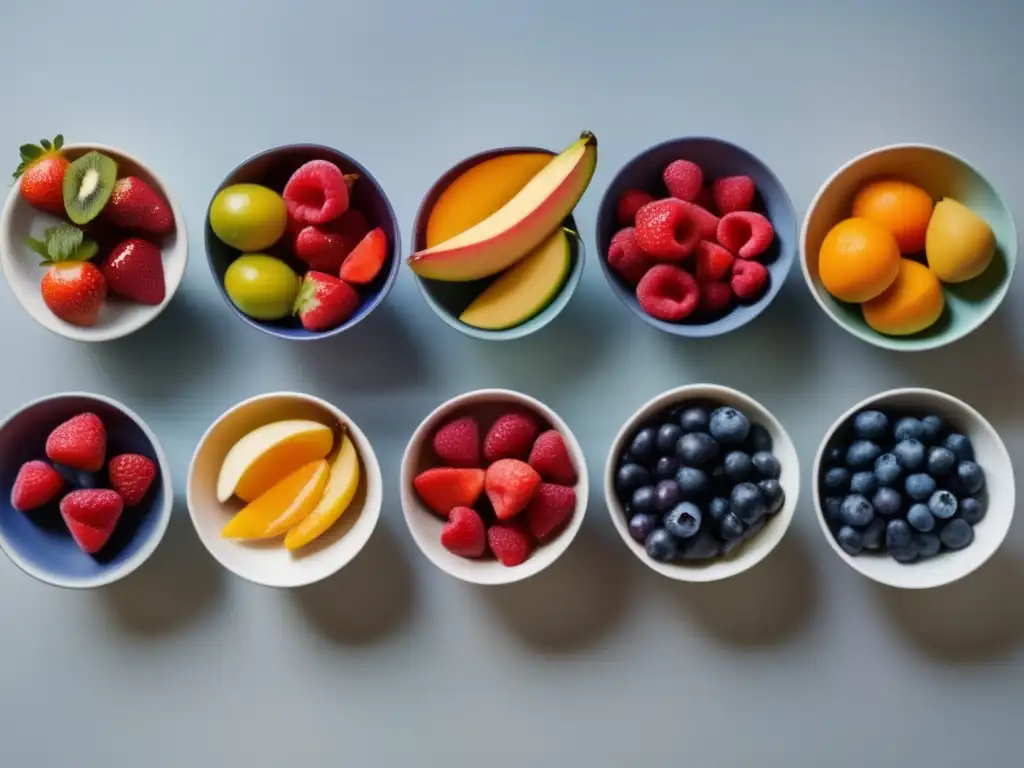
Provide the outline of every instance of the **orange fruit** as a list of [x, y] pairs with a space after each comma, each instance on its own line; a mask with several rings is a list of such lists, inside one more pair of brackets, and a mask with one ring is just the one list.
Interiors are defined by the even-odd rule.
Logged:
[[939, 319], [944, 307], [944, 297], [939, 279], [927, 266], [909, 259], [901, 259], [898, 277], [889, 288], [877, 297], [861, 305], [863, 316], [870, 327], [883, 334], [901, 336], [914, 334], [929, 327]]
[[330, 464], [322, 459], [307, 464], [294, 471], [247, 505], [234, 516], [222, 530], [221, 537], [249, 540], [272, 538], [284, 533], [308, 515], [321, 499], [330, 475]]
[[835, 225], [827, 234], [820, 247], [818, 271], [825, 288], [832, 295], [841, 301], [853, 303], [862, 303], [876, 297], [888, 288], [896, 278], [900, 265], [900, 252], [895, 238], [888, 229], [872, 221], [861, 218], [849, 218]]
[[922, 252], [925, 247], [926, 233], [933, 209], [933, 200], [925, 190], [915, 185], [899, 180], [885, 179], [870, 182], [859, 191], [854, 199], [852, 212], [853, 216], [871, 220], [888, 229], [895, 237], [900, 251], [905, 254]]

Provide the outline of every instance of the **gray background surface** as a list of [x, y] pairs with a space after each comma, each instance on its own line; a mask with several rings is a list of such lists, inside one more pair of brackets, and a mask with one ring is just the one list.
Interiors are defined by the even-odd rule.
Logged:
[[[900, 594], [875, 587], [845, 566], [824, 543], [809, 504], [809, 468], [823, 430], [854, 401], [894, 385], [935, 386], [971, 401], [998, 427], [1014, 457], [1024, 448], [1024, 425], [1015, 401], [1024, 353], [1020, 278], [1005, 306], [979, 333], [943, 351], [903, 356], [869, 347], [838, 330], [813, 303], [797, 269], [772, 307], [755, 323], [719, 341], [684, 343], [647, 328], [619, 305], [606, 285], [591, 245], [597, 203], [612, 174], [633, 154], [666, 137], [719, 134], [760, 154], [786, 183], [799, 216], [830, 171], [860, 151], [895, 141], [927, 141], [959, 152], [987, 173], [1023, 223], [1024, 72], [1018, 58], [1024, 10], [1020, 2], [761, 2], [696, 3], [431, 0], [162, 3], [51, 0], [44, 4], [5, 2], [0, 10], [0, 142], [13, 169], [18, 144], [63, 130], [69, 141], [101, 141], [136, 153], [162, 174], [187, 214], [192, 261], [177, 297], [159, 321], [128, 339], [105, 345], [77, 345], [46, 333], [0, 289], [0, 411], [60, 389], [90, 389], [120, 398], [150, 421], [170, 457], [179, 502], [165, 543], [134, 577], [107, 590], [83, 594], [47, 588], [0, 560], [0, 763], [50, 767], [77, 756], [81, 764], [118, 766], [443, 765], [797, 765], [1017, 765], [1024, 658], [1024, 538], [1020, 520], [991, 564], [960, 585], [927, 594]], [[286, 343], [252, 331], [232, 316], [209, 278], [201, 237], [205, 206], [223, 175], [244, 156], [275, 144], [307, 140], [335, 145], [363, 161], [388, 191], [407, 239], [420, 197], [443, 170], [472, 152], [509, 143], [564, 147], [584, 127], [600, 137], [599, 169], [576, 214], [589, 248], [587, 269], [575, 298], [555, 325], [522, 342], [488, 345], [456, 334], [430, 313], [405, 269], [386, 304], [350, 334], [319, 344]], [[671, 386], [702, 380], [739, 387], [771, 407], [791, 432], [802, 458], [804, 495], [790, 534], [772, 558], [734, 582], [707, 587], [674, 585], [648, 572], [614, 536], [599, 485], [607, 448], [621, 422], [646, 399]], [[330, 399], [358, 421], [375, 445], [387, 480], [382, 521], [366, 551], [337, 577], [305, 591], [277, 592], [248, 585], [221, 570], [196, 540], [183, 503], [185, 476], [193, 448], [210, 421], [243, 397], [278, 389], [299, 389]], [[593, 504], [579, 538], [557, 565], [528, 584], [498, 590], [470, 588], [436, 571], [415, 549], [401, 518], [397, 489], [400, 456], [411, 430], [437, 403], [460, 392], [489, 384], [521, 389], [558, 409], [584, 445], [591, 471]]]

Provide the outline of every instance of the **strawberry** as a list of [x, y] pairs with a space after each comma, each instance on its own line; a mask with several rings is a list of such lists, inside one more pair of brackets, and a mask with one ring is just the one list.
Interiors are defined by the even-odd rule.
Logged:
[[155, 463], [148, 457], [137, 454], [121, 454], [112, 458], [108, 464], [107, 471], [111, 488], [121, 496], [125, 505], [131, 507], [140, 504], [151, 486], [156, 476], [157, 470]]
[[366, 235], [344, 260], [339, 273], [340, 278], [350, 283], [365, 284], [372, 282], [380, 272], [387, 258], [388, 253], [387, 244], [387, 238], [383, 230], [379, 227], [369, 231]]
[[63, 478], [54, 468], [44, 461], [34, 460], [22, 465], [15, 479], [11, 493], [11, 504], [13, 508], [21, 512], [27, 512], [43, 506], [52, 500], [64, 486]]
[[88, 261], [98, 252], [98, 246], [94, 241], [86, 239], [81, 229], [68, 223], [45, 229], [43, 242], [32, 238], [26, 238], [25, 243], [32, 250], [44, 258], [40, 265], [49, 267], [41, 281], [41, 292], [44, 303], [53, 314], [64, 321], [81, 326], [90, 326], [95, 324], [106, 293], [106, 282], [100, 269]]
[[507, 520], [518, 514], [531, 502], [541, 483], [540, 475], [528, 464], [517, 459], [500, 459], [489, 466], [485, 476], [484, 489], [494, 509], [496, 517], [500, 520]]
[[175, 224], [173, 212], [162, 196], [141, 178], [129, 176], [116, 180], [109, 201], [103, 209], [101, 215], [105, 220], [129, 231], [157, 235], [166, 235], [174, 230]]
[[359, 211], [351, 209], [337, 219], [321, 225], [306, 225], [289, 218], [289, 229], [295, 236], [293, 247], [296, 257], [307, 264], [312, 269], [334, 275], [338, 274], [345, 259], [367, 234], [369, 228], [365, 218]]
[[548, 483], [542, 483], [535, 496], [526, 509], [525, 514], [528, 527], [532, 536], [539, 541], [545, 541], [570, 518], [576, 506], [576, 495], [574, 489], [563, 485]]
[[434, 452], [441, 461], [447, 465], [455, 467], [481, 467], [480, 432], [479, 425], [476, 419], [470, 416], [465, 416], [453, 420], [443, 425], [435, 434], [432, 441], [432, 445]]
[[425, 505], [446, 520], [450, 512], [454, 507], [463, 506], [470, 507], [477, 501], [484, 489], [485, 473], [483, 469], [455, 468], [442, 467], [427, 470], [419, 474], [413, 481], [414, 488]]
[[480, 557], [484, 553], [486, 546], [486, 537], [484, 525], [478, 513], [471, 508], [463, 506], [457, 506], [451, 510], [447, 524], [442, 528], [441, 539], [442, 545], [452, 553], [463, 557], [472, 558]]
[[96, 414], [87, 412], [73, 417], [56, 427], [47, 438], [45, 449], [46, 455], [51, 461], [71, 467], [91, 472], [99, 471], [104, 464], [106, 451], [106, 435], [105, 428], [101, 420]]
[[484, 457], [487, 463], [507, 458], [526, 459], [539, 431], [536, 421], [528, 412], [517, 410], [500, 416], [492, 425], [485, 436], [484, 447]]
[[130, 238], [119, 243], [110, 253], [103, 263], [101, 269], [110, 291], [124, 297], [149, 305], [158, 305], [162, 303], [166, 294], [164, 274], [161, 251], [154, 244], [139, 238]]
[[91, 554], [98, 552], [108, 541], [114, 530], [123, 510], [123, 501], [117, 492], [108, 489], [75, 490], [64, 497], [60, 504], [60, 512], [78, 546], [86, 553]]
[[322, 331], [334, 328], [348, 320], [359, 306], [359, 296], [353, 288], [344, 282], [328, 274], [316, 271], [308, 271], [303, 279], [294, 306], [294, 312], [299, 318], [304, 328], [310, 331]]
[[519, 526], [508, 524], [497, 524], [489, 528], [487, 532], [487, 540], [490, 550], [505, 567], [513, 567], [521, 564], [528, 558], [532, 548], [532, 542], [529, 535]]
[[538, 436], [530, 452], [528, 462], [544, 480], [565, 485], [574, 485], [577, 481], [577, 474], [561, 434], [557, 430], [551, 429]]
[[20, 195], [32, 206], [60, 217], [65, 217], [65, 210], [62, 187], [64, 175], [70, 163], [62, 154], [63, 136], [58, 134], [53, 141], [42, 139], [39, 145], [27, 144], [19, 147], [21, 162], [13, 175], [16, 180], [20, 177]]

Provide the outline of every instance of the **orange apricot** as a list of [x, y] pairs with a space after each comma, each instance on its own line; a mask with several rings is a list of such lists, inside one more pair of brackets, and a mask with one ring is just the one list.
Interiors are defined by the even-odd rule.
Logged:
[[854, 200], [852, 210], [853, 216], [871, 220], [886, 228], [894, 235], [900, 251], [905, 254], [918, 253], [924, 250], [927, 230], [934, 206], [932, 197], [922, 188], [904, 181], [889, 179], [871, 181], [858, 192]]
[[820, 247], [818, 269], [819, 275], [827, 291], [842, 302], [861, 303], [874, 298], [887, 289], [895, 279], [899, 270], [900, 254], [895, 238], [887, 229], [878, 224], [863, 218], [849, 218], [835, 225], [827, 234]]
[[909, 259], [900, 259], [898, 277], [887, 290], [874, 299], [861, 305], [863, 316], [870, 327], [883, 334], [899, 336], [914, 334], [929, 327], [939, 319], [944, 308], [944, 297], [940, 281], [927, 266]]

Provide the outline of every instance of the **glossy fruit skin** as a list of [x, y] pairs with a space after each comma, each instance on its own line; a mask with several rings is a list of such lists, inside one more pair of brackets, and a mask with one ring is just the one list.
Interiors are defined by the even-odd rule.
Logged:
[[818, 272], [825, 289], [838, 300], [853, 303], [861, 303], [877, 297], [890, 286], [897, 277], [900, 261], [900, 251], [894, 236], [885, 228], [871, 221], [861, 218], [850, 218], [837, 224], [829, 231], [821, 245], [819, 252]]
[[300, 279], [290, 267], [279, 259], [263, 254], [243, 254], [231, 264], [225, 274], [224, 287], [233, 304], [246, 315], [258, 320], [271, 321], [281, 319], [291, 314], [300, 287]]
[[924, 189], [904, 181], [893, 179], [883, 179], [868, 183], [855, 196], [852, 208], [852, 216], [870, 220], [882, 226], [892, 233], [901, 252], [905, 254], [922, 252], [925, 247], [926, 234], [934, 205], [932, 198]]
[[107, 292], [105, 278], [98, 267], [90, 262], [72, 261], [57, 262], [49, 267], [41, 281], [41, 292], [43, 300], [49, 310], [59, 318], [72, 324], [87, 327], [95, 325]]
[[167, 235], [174, 231], [175, 225], [174, 215], [169, 205], [155, 189], [140, 178], [129, 176], [117, 180], [113, 187], [110, 198], [101, 211], [103, 219], [127, 231], [158, 235]]
[[236, 184], [225, 188], [218, 193], [211, 204], [209, 218], [211, 227], [219, 239], [229, 246], [244, 252], [256, 252], [268, 248], [280, 239], [286, 230], [288, 219], [285, 204], [281, 196], [269, 188], [255, 184]]
[[61, 217], [65, 216], [62, 186], [65, 173], [70, 164], [68, 160], [57, 152], [52, 152], [35, 162], [21, 177], [20, 186], [21, 196], [34, 207]]
[[131, 238], [118, 244], [103, 262], [101, 269], [111, 292], [144, 304], [156, 306], [162, 303], [166, 296], [165, 279], [161, 251], [153, 244], [140, 238]]

